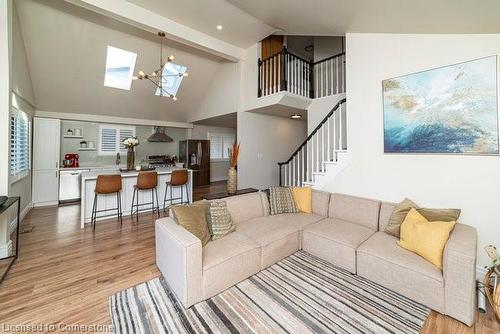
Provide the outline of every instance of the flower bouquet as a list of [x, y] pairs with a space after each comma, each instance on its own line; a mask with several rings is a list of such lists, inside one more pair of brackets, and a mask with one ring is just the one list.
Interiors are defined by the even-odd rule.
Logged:
[[134, 147], [139, 145], [139, 141], [137, 137], [128, 137], [122, 141], [122, 143], [127, 149], [127, 170], [134, 170], [135, 168], [135, 161]]

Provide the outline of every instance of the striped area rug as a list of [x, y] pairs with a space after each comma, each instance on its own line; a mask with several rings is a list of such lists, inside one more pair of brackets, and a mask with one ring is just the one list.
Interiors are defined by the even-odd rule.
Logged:
[[197, 304], [187, 310], [180, 304], [163, 279], [157, 278], [120, 292], [110, 297], [110, 310], [115, 333], [375, 333], [418, 333], [430, 312], [428, 308], [365, 279], [334, 266], [305, 252], [300, 251], [212, 298]]

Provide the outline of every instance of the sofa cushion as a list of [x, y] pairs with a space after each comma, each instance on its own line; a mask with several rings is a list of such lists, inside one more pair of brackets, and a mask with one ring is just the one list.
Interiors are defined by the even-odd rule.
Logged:
[[313, 188], [312, 195], [312, 212], [317, 215], [324, 216], [322, 217], [327, 217], [328, 215], [329, 202], [331, 193], [323, 191], [315, 190]]
[[247, 278], [260, 270], [261, 251], [259, 245], [250, 240], [237, 232], [233, 232], [219, 239], [212, 241], [205, 246], [202, 251], [203, 285], [203, 297], [208, 298]]
[[332, 218], [348, 221], [367, 227], [374, 231], [378, 231], [378, 222], [380, 205], [380, 201], [342, 194], [331, 194], [329, 208], [329, 217]]
[[301, 248], [301, 231], [303, 227], [318, 221], [322, 217], [311, 214], [297, 214], [283, 214], [257, 218], [238, 224], [237, 225], [237, 232], [242, 234], [261, 246], [262, 252], [261, 268], [263, 269], [292, 254]]
[[266, 195], [261, 192], [256, 192], [247, 194], [230, 197], [225, 199], [227, 207], [232, 219], [233, 223], [237, 223], [245, 221], [251, 219], [265, 216], [269, 214], [269, 212]]
[[360, 244], [371, 236], [374, 232], [369, 228], [347, 221], [331, 218], [327, 218], [319, 222], [305, 227], [303, 231], [302, 242], [302, 246], [303, 250], [345, 269], [356, 274], [356, 249]]
[[391, 216], [393, 212], [397, 205], [397, 203], [386, 202], [382, 202], [381, 204], [379, 218], [379, 231], [384, 231], [389, 222]]
[[377, 232], [361, 245], [357, 250], [357, 274], [404, 295], [427, 306], [440, 312], [444, 311], [444, 282], [442, 272], [420, 256], [404, 249], [397, 245], [397, 238], [382, 232]]

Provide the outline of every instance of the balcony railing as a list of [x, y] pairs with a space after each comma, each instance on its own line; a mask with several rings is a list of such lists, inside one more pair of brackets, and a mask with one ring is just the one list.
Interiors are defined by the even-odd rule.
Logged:
[[337, 94], [345, 92], [345, 53], [341, 53], [317, 62], [308, 61], [290, 52], [286, 48], [274, 55], [264, 59], [259, 59], [258, 64], [258, 96], [260, 97], [269, 95], [283, 91], [310, 98], [320, 97]]

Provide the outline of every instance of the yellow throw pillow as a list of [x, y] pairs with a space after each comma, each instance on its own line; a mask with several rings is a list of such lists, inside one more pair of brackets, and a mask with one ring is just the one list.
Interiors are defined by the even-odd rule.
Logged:
[[421, 256], [440, 269], [442, 269], [442, 264], [443, 252], [451, 231], [456, 223], [455, 221], [447, 222], [430, 222], [414, 208], [412, 208], [401, 225], [399, 245], [400, 246]]
[[300, 212], [307, 213], [312, 213], [312, 188], [308, 186], [309, 187], [294, 187], [292, 190], [294, 200]]

